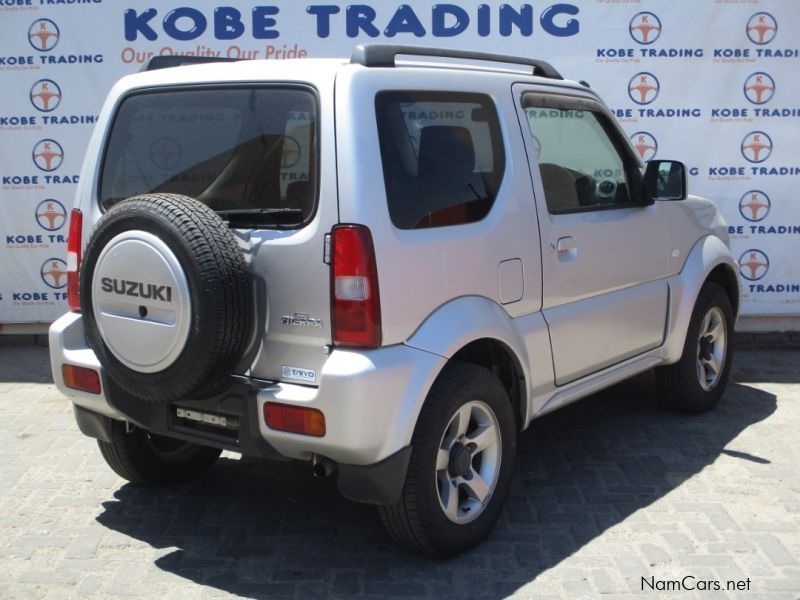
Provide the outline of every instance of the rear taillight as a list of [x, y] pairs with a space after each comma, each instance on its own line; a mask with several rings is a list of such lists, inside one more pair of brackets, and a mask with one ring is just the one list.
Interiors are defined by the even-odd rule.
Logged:
[[80, 313], [79, 276], [81, 259], [82, 213], [77, 209], [73, 209], [70, 218], [67, 249], [67, 297], [70, 310]]
[[332, 329], [333, 343], [337, 345], [374, 348], [381, 346], [381, 315], [376, 262], [371, 234], [368, 228], [362, 225], [338, 225], [332, 229], [331, 278]]

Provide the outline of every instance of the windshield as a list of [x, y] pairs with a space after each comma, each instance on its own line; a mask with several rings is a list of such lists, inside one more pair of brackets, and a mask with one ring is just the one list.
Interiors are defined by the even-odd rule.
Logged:
[[124, 99], [114, 120], [101, 172], [100, 201], [105, 210], [124, 198], [146, 193], [176, 193], [193, 197], [217, 211], [280, 211], [298, 215], [296, 222], [307, 222], [315, 211], [317, 161], [316, 134], [317, 112], [315, 98], [306, 88], [262, 88], [186, 89], [140, 93]]

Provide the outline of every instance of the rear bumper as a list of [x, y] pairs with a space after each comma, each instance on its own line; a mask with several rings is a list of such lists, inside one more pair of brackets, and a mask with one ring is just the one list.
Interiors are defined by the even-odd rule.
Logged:
[[[223, 393], [209, 398], [191, 399], [169, 404], [143, 402], [124, 392], [106, 376], [94, 353], [86, 344], [81, 314], [69, 313], [56, 321], [50, 328], [50, 351], [54, 379], [58, 389], [80, 409], [76, 413], [83, 432], [96, 438], [103, 430], [103, 418], [127, 421], [154, 433], [256, 456], [309, 460], [316, 454], [338, 463], [342, 493], [351, 499], [382, 504], [395, 500], [403, 482], [410, 452], [409, 446], [418, 415], [428, 390], [445, 363], [444, 357], [404, 345], [397, 345], [369, 351], [333, 349], [322, 369], [318, 388], [233, 375]], [[271, 401], [317, 409], [325, 414], [326, 434], [322, 437], [313, 437], [273, 430], [267, 427], [263, 414], [265, 404]], [[102, 389], [100, 394], [91, 394], [65, 387], [61, 371], [64, 362], [99, 371]], [[238, 422], [237, 430], [223, 431], [209, 427], [195, 426], [176, 417], [178, 406], [205, 412], [235, 417]]]

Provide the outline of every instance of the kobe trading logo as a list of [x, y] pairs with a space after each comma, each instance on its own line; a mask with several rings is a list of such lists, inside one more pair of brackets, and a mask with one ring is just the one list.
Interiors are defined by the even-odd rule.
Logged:
[[772, 98], [775, 92], [775, 83], [771, 76], [763, 72], [757, 72], [752, 74], [745, 80], [744, 87], [744, 93], [747, 99], [754, 104], [765, 104]]
[[36, 109], [42, 112], [50, 112], [56, 109], [60, 104], [62, 97], [61, 90], [57, 83], [49, 79], [40, 79], [33, 84], [30, 90], [29, 95], [31, 103]]
[[764, 45], [770, 43], [776, 35], [778, 26], [775, 18], [767, 12], [758, 12], [751, 16], [746, 25], [746, 32], [749, 40], [758, 45]]
[[756, 281], [762, 279], [767, 273], [769, 269], [769, 260], [766, 254], [760, 250], [755, 249], [751, 249], [746, 251], [740, 256], [738, 261], [741, 276], [750, 281]]
[[636, 104], [645, 105], [652, 103], [658, 96], [660, 89], [660, 85], [658, 80], [652, 73], [644, 72], [640, 72], [633, 76], [629, 82], [628, 87], [628, 95]]
[[646, 162], [653, 159], [657, 152], [658, 147], [657, 142], [653, 135], [647, 132], [641, 131], [633, 134], [630, 139], [641, 159]]
[[281, 168], [285, 169], [293, 167], [299, 160], [301, 156], [301, 149], [299, 144], [296, 139], [290, 136], [285, 136], [283, 146], [281, 160]]
[[42, 228], [48, 231], [55, 231], [61, 228], [66, 221], [66, 209], [61, 203], [53, 199], [46, 199], [39, 203], [36, 208], [35, 214], [37, 222]]
[[767, 217], [771, 208], [771, 202], [769, 198], [763, 191], [757, 190], [751, 190], [746, 192], [740, 199], [739, 204], [739, 210], [742, 217], [749, 221], [754, 222], [761, 221]]
[[50, 258], [45, 260], [40, 269], [41, 279], [45, 284], [54, 289], [60, 289], [66, 286], [67, 267], [66, 262], [58, 258]]
[[634, 15], [629, 24], [629, 32], [632, 38], [639, 44], [648, 45], [653, 43], [659, 38], [661, 31], [661, 23], [658, 17], [654, 13], [648, 12], [641, 12]]
[[42, 139], [34, 147], [32, 153], [32, 157], [35, 164], [40, 170], [49, 172], [58, 169], [62, 164], [64, 155], [63, 150], [59, 143], [51, 139]]
[[741, 153], [746, 160], [752, 163], [761, 163], [768, 159], [771, 154], [773, 147], [771, 138], [764, 131], [754, 131], [747, 134], [743, 139], [741, 143]]
[[177, 166], [180, 162], [182, 158], [182, 150], [178, 142], [171, 138], [167, 137], [163, 137], [154, 141], [150, 149], [150, 159], [153, 165], [162, 170], [168, 170]]
[[28, 38], [29, 42], [34, 49], [41, 52], [47, 52], [52, 50], [58, 43], [60, 36], [60, 32], [58, 27], [52, 20], [42, 18], [34, 21], [30, 26], [28, 32]]

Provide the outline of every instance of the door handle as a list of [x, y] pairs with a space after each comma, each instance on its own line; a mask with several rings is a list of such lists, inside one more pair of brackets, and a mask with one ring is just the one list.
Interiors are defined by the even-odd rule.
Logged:
[[576, 240], [571, 236], [566, 236], [558, 239], [556, 246], [556, 250], [561, 253], [562, 252], [566, 252], [573, 251], [577, 249]]

